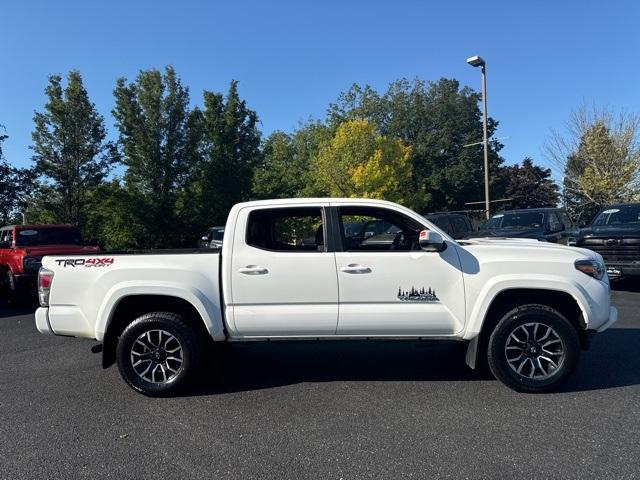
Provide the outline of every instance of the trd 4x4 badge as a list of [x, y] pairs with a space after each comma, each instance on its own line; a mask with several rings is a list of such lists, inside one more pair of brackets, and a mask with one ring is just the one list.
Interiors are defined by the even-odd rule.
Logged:
[[68, 267], [107, 267], [111, 266], [114, 262], [114, 257], [104, 257], [102, 258], [91, 258], [61, 259], [55, 259], [55, 261], [59, 266]]

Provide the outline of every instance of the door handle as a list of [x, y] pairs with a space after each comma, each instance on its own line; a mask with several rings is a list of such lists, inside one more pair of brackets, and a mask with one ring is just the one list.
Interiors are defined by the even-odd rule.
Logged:
[[238, 268], [238, 272], [243, 274], [250, 275], [261, 275], [266, 274], [268, 273], [268, 269], [260, 266], [254, 265], [248, 265], [245, 267]]
[[368, 267], [363, 266], [358, 264], [350, 264], [347, 266], [340, 267], [340, 271], [345, 273], [356, 274], [364, 274], [371, 273], [372, 270]]

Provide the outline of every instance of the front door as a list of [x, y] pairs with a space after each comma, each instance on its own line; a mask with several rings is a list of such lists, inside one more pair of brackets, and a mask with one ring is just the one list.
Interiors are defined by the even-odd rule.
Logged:
[[[426, 252], [419, 249], [418, 236], [424, 225], [398, 211], [383, 207], [342, 206], [337, 209], [343, 245], [342, 251], [336, 252], [336, 259], [339, 289], [339, 318], [337, 334], [342, 335], [389, 336], [453, 335], [464, 327], [465, 307], [463, 276], [455, 244], [449, 243], [446, 249], [440, 252]], [[384, 231], [371, 235], [366, 228], [373, 223], [384, 226]]]
[[233, 246], [231, 270], [231, 303], [229, 313], [234, 336], [249, 337], [306, 336], [325, 336], [335, 334], [338, 312], [338, 292], [335, 261], [335, 254], [326, 249], [324, 210], [323, 206], [307, 207], [288, 207], [245, 209], [240, 211]]

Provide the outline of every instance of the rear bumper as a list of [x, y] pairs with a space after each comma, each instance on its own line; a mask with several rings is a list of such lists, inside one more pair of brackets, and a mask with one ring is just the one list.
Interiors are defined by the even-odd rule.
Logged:
[[49, 309], [45, 307], [41, 307], [36, 310], [35, 315], [35, 320], [37, 329], [40, 333], [45, 334], [53, 335], [54, 333], [52, 329], [49, 320]]

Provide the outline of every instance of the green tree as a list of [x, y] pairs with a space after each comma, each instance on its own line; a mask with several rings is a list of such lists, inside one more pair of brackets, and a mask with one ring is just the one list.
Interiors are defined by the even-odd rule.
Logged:
[[266, 139], [262, 147], [262, 162], [255, 168], [253, 183], [253, 194], [258, 198], [284, 198], [297, 197], [314, 194], [313, 181], [311, 166], [323, 145], [331, 139], [333, 131], [321, 122], [314, 121], [301, 125], [294, 133], [275, 132]]
[[0, 125], [0, 225], [19, 220], [21, 211], [25, 208], [29, 195], [32, 194], [34, 186], [34, 175], [32, 169], [18, 168], [11, 165], [6, 161], [3, 153], [2, 144], [8, 137], [5, 132], [4, 126]]
[[352, 197], [379, 198], [397, 202], [416, 209], [422, 206], [425, 200], [423, 191], [413, 188], [411, 184], [412, 175], [411, 148], [405, 145], [399, 140], [382, 136], [377, 133], [374, 125], [365, 120], [348, 120], [339, 125], [332, 139], [320, 149], [313, 167], [316, 188], [322, 193], [333, 196]]
[[163, 73], [157, 70], [141, 71], [134, 82], [128, 84], [124, 78], [118, 79], [114, 93], [116, 103], [113, 112], [119, 132], [119, 139], [123, 154], [123, 162], [127, 168], [124, 178], [124, 187], [127, 203], [122, 213], [127, 222], [121, 220], [120, 224], [125, 228], [134, 229], [123, 237], [135, 242], [132, 247], [166, 248], [180, 245], [184, 240], [178, 221], [177, 208], [180, 189], [185, 186], [193, 167], [193, 157], [197, 148], [189, 131], [199, 112], [189, 111], [189, 91], [182, 84], [174, 69], [168, 66]]
[[90, 101], [79, 71], [71, 71], [67, 76], [67, 85], [63, 88], [61, 75], [53, 75], [49, 77], [49, 83], [45, 89], [47, 100], [43, 112], [36, 112], [34, 116], [35, 128], [32, 134], [35, 166], [35, 173], [44, 179], [43, 195], [39, 199], [41, 215], [56, 222], [71, 223], [83, 227], [94, 206], [91, 200], [91, 192], [103, 182], [117, 158], [115, 145], [105, 140], [106, 134], [103, 117], [98, 114], [94, 104]]
[[[480, 141], [482, 137], [482, 116], [478, 106], [480, 95], [469, 88], [461, 88], [456, 79], [441, 79], [437, 82], [409, 81], [402, 79], [391, 84], [382, 96], [369, 87], [354, 86], [347, 92], [340, 95], [337, 102], [330, 106], [327, 119], [331, 125], [336, 125], [347, 119], [361, 118], [372, 122], [382, 135], [399, 139], [412, 148], [412, 186], [417, 189], [427, 188], [430, 195], [428, 206], [429, 210], [438, 210], [463, 208], [466, 201], [481, 200], [483, 196], [483, 153], [481, 144], [466, 146]], [[490, 140], [489, 163], [492, 195], [496, 197], [503, 194], [499, 170], [502, 160], [498, 153], [502, 146], [497, 140]], [[490, 118], [488, 124], [489, 137], [494, 136], [498, 123]]]
[[572, 113], [567, 126], [567, 134], [561, 135], [555, 131], [546, 147], [546, 154], [564, 174], [563, 185], [563, 198], [566, 206], [575, 221], [584, 222], [590, 220], [599, 208], [610, 204], [640, 200], [640, 145], [638, 141], [640, 129], [640, 116], [614, 112], [607, 109], [599, 110], [595, 108], [590, 110], [583, 106]]
[[261, 135], [257, 127], [258, 118], [256, 112], [247, 107], [246, 102], [239, 97], [236, 81], [232, 81], [226, 97], [221, 94], [208, 91], [203, 92], [204, 108], [197, 123], [199, 130], [199, 150], [201, 157], [197, 167], [193, 172], [189, 186], [190, 200], [195, 221], [200, 229], [216, 224], [224, 224], [228, 213], [233, 204], [250, 199], [254, 167], [260, 163], [260, 143]]
[[559, 200], [559, 190], [558, 185], [551, 179], [551, 170], [534, 165], [531, 158], [527, 157], [522, 160], [522, 165], [517, 164], [510, 166], [501, 167], [501, 175], [503, 176], [505, 187], [505, 196], [511, 199], [510, 204], [512, 208], [535, 208], [552, 206], [556, 206]]

